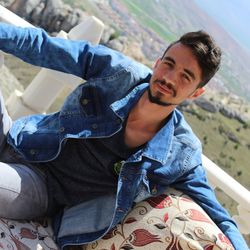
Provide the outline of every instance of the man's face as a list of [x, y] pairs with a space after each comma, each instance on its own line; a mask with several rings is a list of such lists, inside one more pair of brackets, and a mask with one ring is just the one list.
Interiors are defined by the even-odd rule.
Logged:
[[195, 56], [193, 54], [190, 48], [180, 43], [176, 43], [168, 50], [162, 59], [158, 59], [155, 65], [153, 70], [153, 74], [150, 81], [149, 94], [149, 100], [154, 103], [161, 105], [177, 104], [177, 105], [187, 99], [193, 99], [198, 97], [204, 92], [205, 88], [196, 88], [201, 81], [202, 71]]

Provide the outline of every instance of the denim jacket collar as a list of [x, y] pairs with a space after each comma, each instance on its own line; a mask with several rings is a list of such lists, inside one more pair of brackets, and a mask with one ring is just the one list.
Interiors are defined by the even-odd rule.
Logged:
[[[174, 132], [174, 114], [172, 113], [169, 118], [167, 122], [147, 144], [143, 149], [142, 154], [138, 155], [134, 158], [140, 159], [142, 155], [146, 157], [159, 162], [164, 165], [167, 161], [168, 154], [171, 147], [172, 139]], [[128, 114], [131, 109], [134, 105], [139, 99], [148, 87], [149, 85], [148, 83], [144, 83], [137, 86], [127, 95], [123, 98], [115, 102], [110, 105], [111, 109], [124, 121]]]
[[167, 122], [164, 127], [161, 128], [153, 138], [149, 141], [145, 147], [143, 152], [143, 156], [145, 156], [151, 159], [159, 162], [163, 165], [165, 165], [171, 148], [172, 140], [174, 132], [173, 114], [172, 113], [170, 118]]
[[124, 121], [128, 115], [131, 109], [140, 98], [148, 87], [149, 85], [148, 83], [144, 83], [137, 86], [127, 95], [123, 98], [119, 100], [116, 101], [110, 105], [110, 107], [115, 113], [118, 116]]

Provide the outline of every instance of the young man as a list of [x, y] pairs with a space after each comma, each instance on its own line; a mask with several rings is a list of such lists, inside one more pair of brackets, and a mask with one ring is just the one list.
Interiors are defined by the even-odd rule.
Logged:
[[19, 28], [4, 24], [0, 24], [0, 49], [19, 57], [28, 63], [80, 76], [88, 81], [79, 86], [70, 94], [59, 112], [47, 115], [33, 115], [17, 120], [12, 124], [1, 101], [2, 116], [0, 182], [0, 216], [15, 219], [33, 218], [46, 215], [54, 215], [66, 208], [63, 216], [57, 216], [56, 224], [57, 243], [62, 247], [68, 244], [83, 244], [99, 238], [123, 219], [134, 203], [163, 192], [169, 186], [177, 188], [193, 198], [209, 215], [231, 241], [236, 249], [247, 249], [245, 242], [227, 213], [219, 204], [207, 183], [201, 160], [201, 145], [180, 112], [176, 110], [176, 106], [185, 100], [197, 98], [204, 92], [204, 86], [219, 68], [221, 52], [209, 35], [202, 31], [188, 33], [169, 46], [162, 57], [156, 61], [152, 72], [146, 67], [117, 52], [102, 46], [93, 46], [84, 41], [71, 41], [49, 37], [42, 29], [28, 28]]

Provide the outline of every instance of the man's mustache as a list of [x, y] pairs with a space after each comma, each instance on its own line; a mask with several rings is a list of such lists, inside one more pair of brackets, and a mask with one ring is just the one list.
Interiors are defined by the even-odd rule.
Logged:
[[173, 91], [173, 97], [176, 97], [177, 93], [177, 92], [173, 84], [170, 83], [165, 81], [166, 80], [161, 80], [157, 79], [153, 82], [156, 83], [158, 83], [162, 85], [164, 85], [169, 89]]

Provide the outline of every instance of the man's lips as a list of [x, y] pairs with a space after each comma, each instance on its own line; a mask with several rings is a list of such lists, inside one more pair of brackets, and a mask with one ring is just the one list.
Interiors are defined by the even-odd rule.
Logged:
[[156, 80], [155, 82], [157, 85], [160, 91], [164, 93], [171, 94], [174, 98], [176, 95], [176, 91], [172, 85], [172, 84], [167, 83], [164, 81], [160, 80]]

